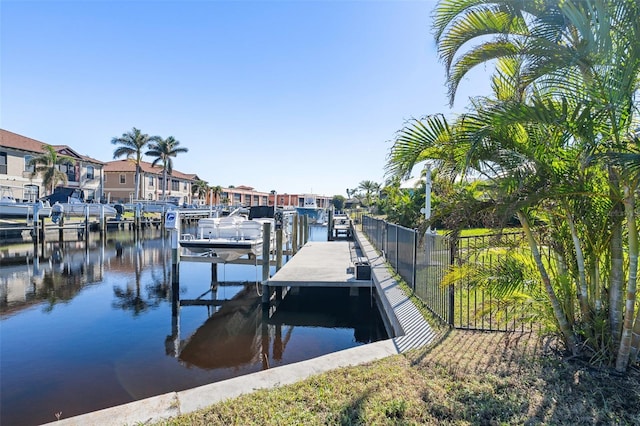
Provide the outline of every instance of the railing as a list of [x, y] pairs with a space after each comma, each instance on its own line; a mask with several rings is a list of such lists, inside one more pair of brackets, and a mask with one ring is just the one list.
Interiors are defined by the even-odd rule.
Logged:
[[430, 232], [421, 235], [415, 230], [403, 227], [378, 219], [362, 215], [362, 229], [372, 243], [432, 313], [446, 323], [457, 328], [490, 331], [506, 331], [531, 329], [532, 325], [521, 320], [524, 305], [518, 306], [504, 303], [492, 296], [491, 291], [475, 285], [470, 276], [464, 274], [465, 268], [459, 268], [455, 283], [450, 285], [443, 284], [444, 277], [452, 270], [452, 265], [461, 266], [472, 263], [476, 266], [487, 267], [500, 261], [508, 250], [526, 250], [526, 246], [523, 242], [523, 236], [521, 232], [455, 238]]

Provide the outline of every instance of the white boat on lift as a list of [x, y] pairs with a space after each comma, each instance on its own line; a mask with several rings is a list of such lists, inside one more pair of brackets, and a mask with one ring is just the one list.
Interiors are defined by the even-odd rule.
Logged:
[[220, 258], [226, 262], [232, 261], [244, 256], [251, 257], [261, 255], [264, 241], [263, 228], [264, 223], [271, 223], [270, 246], [275, 243], [275, 219], [271, 217], [257, 217], [249, 219], [247, 215], [242, 213], [242, 209], [238, 209], [226, 216], [215, 218], [204, 218], [199, 220], [196, 235], [190, 234], [182, 234], [179, 240], [180, 246], [194, 253], [204, 255], [204, 254]]
[[2, 187], [0, 193], [0, 218], [26, 218], [27, 220], [32, 219], [35, 211], [37, 210], [39, 219], [40, 218], [50, 217], [52, 211], [51, 206], [45, 202], [39, 201], [31, 203], [18, 201], [13, 195], [10, 187]]

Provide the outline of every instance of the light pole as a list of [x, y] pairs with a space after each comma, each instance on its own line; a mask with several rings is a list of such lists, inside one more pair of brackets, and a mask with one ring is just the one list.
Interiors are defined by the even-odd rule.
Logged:
[[[421, 211], [425, 216], [425, 220], [428, 222], [431, 216], [431, 191], [432, 187], [431, 174], [431, 165], [427, 163], [426, 165], [425, 188], [425, 207]], [[432, 230], [430, 224], [425, 231], [425, 257], [427, 264], [431, 264], [431, 254], [435, 244], [435, 232]]]
[[[431, 214], [431, 189], [432, 185], [431, 176], [431, 167], [428, 163], [426, 166], [425, 195], [425, 207], [424, 212], [425, 216], [425, 220], [429, 221]], [[428, 232], [432, 231], [431, 230], [430, 224], [426, 231]]]

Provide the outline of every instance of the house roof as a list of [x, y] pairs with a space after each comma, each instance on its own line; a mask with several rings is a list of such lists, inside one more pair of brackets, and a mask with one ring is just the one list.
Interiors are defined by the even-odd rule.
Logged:
[[88, 156], [83, 155], [78, 153], [67, 145], [53, 145], [53, 147], [58, 153], [69, 156], [69, 157], [81, 159], [82, 161], [96, 163], [104, 165], [105, 163], [101, 161]]
[[[116, 160], [105, 163], [104, 169], [105, 173], [114, 172], [135, 172], [135, 162], [128, 159], [123, 159], [121, 160]], [[143, 172], [149, 174], [154, 174], [160, 176], [163, 174], [163, 169], [158, 166], [152, 166], [151, 163], [142, 161], [140, 165]], [[194, 180], [196, 175], [192, 174], [186, 174], [175, 169], [173, 169], [171, 175], [173, 177], [185, 180]]]
[[[44, 152], [44, 147], [51, 144], [49, 144], [11, 132], [4, 129], [0, 129], [0, 146], [6, 147], [22, 151], [40, 154]], [[50, 145], [59, 153], [83, 161], [98, 164], [104, 164], [103, 162], [87, 156], [78, 153], [67, 145]]]
[[99, 163], [100, 164], [104, 165], [105, 163], [101, 161], [91, 157], [83, 155], [81, 155], [82, 159], [87, 162]]
[[200, 180], [200, 179], [197, 174], [189, 173], [191, 174], [186, 174], [186, 176], [187, 176], [191, 179], [195, 181], [196, 180]]
[[0, 146], [7, 147], [23, 151], [33, 152], [38, 154], [43, 152], [43, 148], [46, 144], [36, 140], [2, 129], [0, 129]]

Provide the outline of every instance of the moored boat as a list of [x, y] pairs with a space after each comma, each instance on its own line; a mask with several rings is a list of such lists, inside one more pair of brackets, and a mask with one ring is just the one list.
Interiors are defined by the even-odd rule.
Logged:
[[91, 216], [100, 217], [104, 213], [105, 216], [116, 216], [117, 212], [114, 206], [87, 199], [83, 190], [78, 188], [64, 187], [55, 187], [53, 194], [43, 197], [41, 200], [52, 204], [53, 213], [55, 223], [61, 215], [79, 217]]
[[[260, 206], [250, 207], [249, 216], [244, 214], [241, 208], [226, 216], [215, 218], [204, 218], [199, 220], [196, 234], [182, 234], [179, 240], [180, 246], [195, 254], [206, 254], [220, 258], [227, 262], [232, 261], [244, 256], [258, 256], [262, 254], [264, 239], [263, 231], [265, 223], [270, 223], [271, 234], [269, 237], [270, 245], [274, 246], [275, 238], [276, 221], [273, 207], [265, 209]], [[283, 226], [284, 233], [284, 242], [288, 241], [288, 231], [287, 226]], [[288, 217], [283, 214], [283, 218]]]
[[53, 209], [54, 215], [59, 215], [79, 217], [92, 216], [99, 217], [103, 214], [106, 216], [116, 216], [118, 212], [115, 207], [107, 204], [95, 203], [87, 203], [69, 198], [69, 202], [64, 203], [56, 202], [51, 208]]
[[31, 203], [27, 202], [21, 202], [15, 199], [12, 194], [10, 188], [2, 187], [2, 194], [0, 197], [0, 218], [25, 218], [28, 220], [32, 219], [36, 211], [39, 218], [49, 217], [51, 214], [51, 206], [46, 202], [39, 201]]
[[271, 218], [261, 218], [249, 219], [246, 215], [235, 212], [227, 216], [216, 218], [204, 218], [199, 220], [196, 235], [190, 234], [182, 234], [179, 242], [182, 247], [194, 253], [201, 254], [209, 254], [220, 258], [227, 262], [235, 260], [246, 255], [258, 255], [262, 253], [263, 239], [263, 224], [266, 220], [272, 224], [272, 230], [275, 221]]
[[318, 207], [315, 195], [311, 194], [305, 194], [303, 197], [303, 205], [296, 207], [296, 210], [299, 215], [306, 215], [310, 224], [322, 224], [326, 222], [325, 213], [325, 209], [321, 207]]

